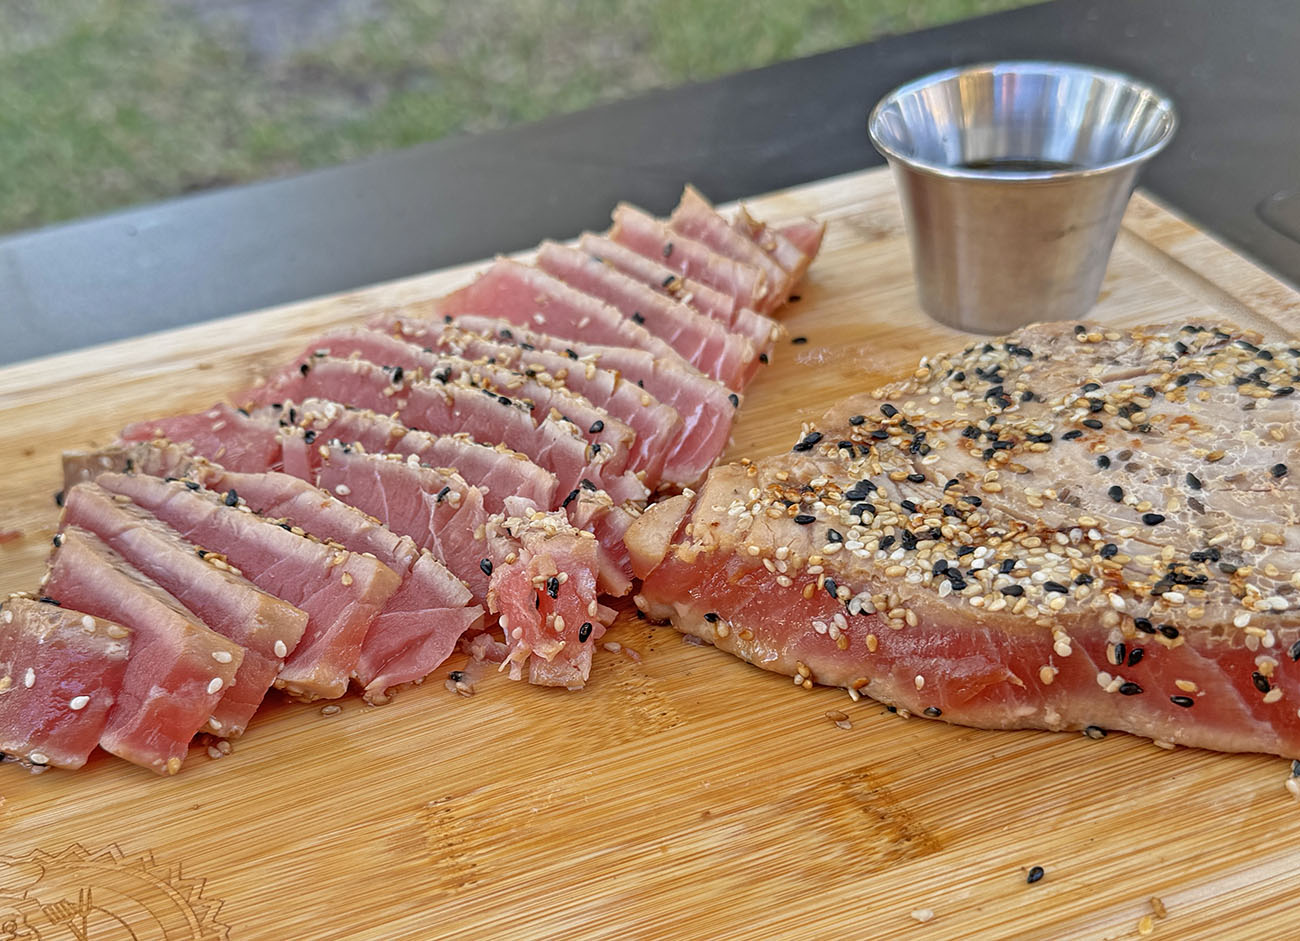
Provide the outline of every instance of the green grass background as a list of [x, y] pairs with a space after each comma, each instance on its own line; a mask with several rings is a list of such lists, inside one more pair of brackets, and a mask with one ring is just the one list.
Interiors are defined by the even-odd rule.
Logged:
[[153, 199], [343, 162], [451, 134], [499, 127], [691, 80], [697, 80], [1018, 5], [1026, 0], [483, 0], [0, 0], [0, 232], [32, 227]]

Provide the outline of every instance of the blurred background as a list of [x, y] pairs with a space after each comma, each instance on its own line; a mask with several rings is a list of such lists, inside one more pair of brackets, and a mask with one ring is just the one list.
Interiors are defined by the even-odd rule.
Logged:
[[1025, 0], [390, 0], [0, 0], [0, 232], [30, 228], [147, 201], [335, 164], [453, 134], [501, 127], [632, 95], [1025, 4]]

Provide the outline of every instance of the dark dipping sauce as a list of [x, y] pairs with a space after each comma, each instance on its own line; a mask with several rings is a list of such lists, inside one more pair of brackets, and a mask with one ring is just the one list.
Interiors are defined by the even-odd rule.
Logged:
[[1085, 169], [1085, 165], [1076, 163], [1033, 158], [996, 157], [970, 161], [957, 164], [955, 168], [968, 170], [1018, 173], [1031, 172], [1047, 172], [1070, 171]]

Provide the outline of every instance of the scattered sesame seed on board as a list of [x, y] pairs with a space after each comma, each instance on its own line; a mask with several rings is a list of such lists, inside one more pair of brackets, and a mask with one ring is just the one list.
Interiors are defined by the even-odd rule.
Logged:
[[919, 908], [911, 911], [910, 916], [916, 921], [922, 923], [926, 923], [930, 921], [935, 917], [933, 910], [926, 908]]

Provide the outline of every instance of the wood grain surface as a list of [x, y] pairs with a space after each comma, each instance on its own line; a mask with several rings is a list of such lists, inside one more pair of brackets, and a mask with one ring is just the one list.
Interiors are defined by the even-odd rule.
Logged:
[[[437, 937], [800, 938], [1130, 938], [1291, 937], [1300, 809], [1283, 788], [1286, 761], [1161, 748], [1131, 736], [983, 732], [894, 715], [829, 688], [810, 691], [626, 615], [606, 637], [624, 650], [600, 653], [585, 692], [531, 688], [493, 673], [475, 677], [472, 698], [447, 690], [442, 673], [380, 708], [344, 699], [341, 712], [271, 701], [228, 757], [213, 759], [196, 747], [180, 776], [165, 780], [100, 753], [78, 774], [0, 765], [0, 936], [8, 920], [34, 938], [428, 939]], [[291, 353], [309, 336], [379, 307], [439, 294], [467, 278], [465, 267], [0, 370], [0, 592], [36, 587], [56, 522], [60, 450], [106, 443], [127, 420], [206, 406]], [[780, 451], [832, 399], [892, 377], [923, 353], [964, 344], [967, 336], [931, 323], [916, 308], [900, 211], [890, 177], [876, 170], [752, 200], [755, 213], [772, 221], [812, 213], [830, 223], [824, 250], [784, 319], [791, 336], [748, 392], [730, 455]], [[1111, 324], [1211, 316], [1295, 334], [1300, 322], [1298, 294], [1141, 195], [1132, 203], [1094, 316]], [[1046, 870], [1040, 883], [1025, 881], [1032, 866]]]

